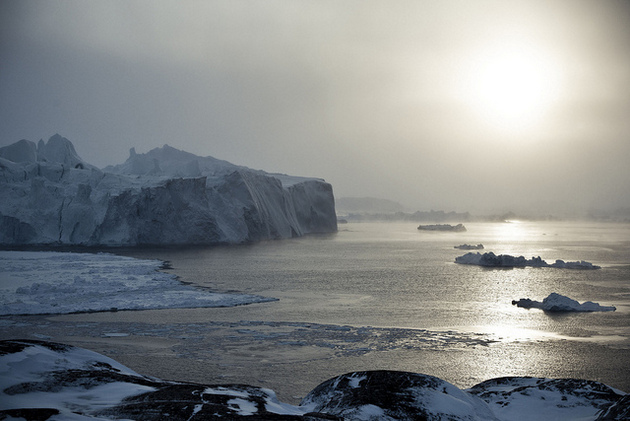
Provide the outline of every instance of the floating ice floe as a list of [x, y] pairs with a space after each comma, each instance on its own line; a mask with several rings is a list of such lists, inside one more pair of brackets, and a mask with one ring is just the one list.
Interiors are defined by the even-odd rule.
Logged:
[[529, 299], [512, 300], [512, 304], [523, 308], [535, 308], [550, 312], [600, 312], [615, 311], [617, 307], [611, 306], [605, 306], [589, 301], [585, 302], [581, 304], [577, 301], [565, 296], [556, 293], [552, 293], [541, 302]]
[[256, 295], [217, 293], [184, 284], [174, 275], [159, 271], [163, 262], [156, 260], [146, 260], [103, 253], [30, 252], [0, 251], [0, 314], [60, 314], [82, 312], [122, 310], [141, 310], [175, 308], [224, 307], [276, 300]]
[[170, 420], [211, 419], [228, 419], [359, 420], [390, 420], [415, 419], [464, 421], [557, 420], [572, 420], [595, 421], [628, 419], [630, 401], [625, 393], [598, 382], [574, 379], [553, 379], [518, 377], [492, 379], [463, 390], [439, 378], [424, 374], [394, 371], [367, 371], [348, 373], [326, 381], [316, 387], [297, 406], [280, 402], [273, 390], [241, 384], [210, 385], [162, 380], [142, 375], [103, 355], [73, 346], [46, 341], [0, 340], [0, 418], [54, 420], [127, 419], [162, 420], [167, 413]]
[[455, 246], [453, 247], [457, 249], [468, 250], [475, 250], [484, 249], [484, 248], [483, 244], [472, 245], [470, 244], [460, 244], [462, 245]]
[[490, 267], [547, 267], [571, 269], [586, 269], [584, 270], [600, 269], [601, 267], [585, 261], [566, 262], [562, 260], [556, 260], [554, 264], [549, 264], [539, 256], [527, 259], [523, 256], [516, 257], [511, 255], [496, 255], [492, 252], [482, 253], [476, 252], [470, 252], [462, 256], [456, 257], [455, 262], [461, 264], [476, 265]]
[[444, 231], [459, 232], [468, 231], [462, 223], [456, 225], [444, 224], [419, 225], [417, 229], [419, 230], [432, 231]]

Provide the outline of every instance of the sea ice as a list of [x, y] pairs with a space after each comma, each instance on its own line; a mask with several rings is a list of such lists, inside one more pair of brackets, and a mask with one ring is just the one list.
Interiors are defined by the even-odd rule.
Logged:
[[276, 300], [255, 295], [215, 293], [181, 283], [176, 276], [159, 271], [162, 262], [155, 260], [145, 260], [102, 253], [95, 254], [87, 253], [0, 251], [0, 314], [58, 314], [97, 311], [160, 309], [169, 308], [223, 307]]
[[550, 312], [598, 312], [615, 311], [617, 307], [611, 306], [605, 306], [589, 301], [585, 302], [581, 304], [577, 301], [565, 296], [556, 293], [552, 293], [541, 302], [529, 299], [512, 300], [512, 304], [523, 308], [536, 308]]

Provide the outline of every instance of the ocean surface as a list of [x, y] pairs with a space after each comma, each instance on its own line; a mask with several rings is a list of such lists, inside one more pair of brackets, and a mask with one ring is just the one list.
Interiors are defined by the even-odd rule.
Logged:
[[[382, 369], [410, 371], [434, 375], [465, 389], [488, 378], [507, 376], [567, 377], [593, 379], [630, 393], [630, 224], [570, 222], [511, 222], [499, 223], [466, 223], [467, 232], [419, 232], [415, 223], [352, 223], [339, 225], [338, 233], [247, 245], [202, 248], [118, 250], [120, 254], [141, 258], [156, 258], [171, 262], [167, 272], [177, 274], [182, 282], [221, 293], [247, 293], [277, 299], [269, 302], [221, 308], [126, 311], [50, 316], [11, 316], [0, 325], [2, 338], [28, 337], [48, 339], [77, 345], [103, 353], [141, 373], [167, 379], [211, 383], [244, 383], [273, 389], [284, 402], [296, 403], [319, 383], [349, 371]], [[504, 269], [455, 264], [455, 258], [468, 252], [453, 247], [464, 243], [485, 245], [480, 252], [542, 258], [548, 262], [585, 260], [601, 267], [598, 271], [532, 267]], [[526, 298], [541, 301], [553, 291], [581, 302], [590, 301], [617, 308], [614, 312], [554, 314], [514, 307], [511, 301]]]

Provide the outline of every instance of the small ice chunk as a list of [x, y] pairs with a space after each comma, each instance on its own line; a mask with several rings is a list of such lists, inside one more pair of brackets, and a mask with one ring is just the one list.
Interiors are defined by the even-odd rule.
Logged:
[[536, 308], [550, 312], [596, 312], [615, 311], [617, 307], [611, 306], [605, 306], [589, 301], [585, 302], [581, 304], [577, 301], [557, 293], [552, 293], [541, 302], [529, 299], [530, 298], [523, 298], [517, 301], [513, 299], [512, 304], [523, 308]]

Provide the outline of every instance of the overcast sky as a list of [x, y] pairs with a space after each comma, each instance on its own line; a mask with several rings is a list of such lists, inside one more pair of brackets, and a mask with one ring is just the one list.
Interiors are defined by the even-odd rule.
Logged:
[[577, 210], [630, 206], [630, 1], [343, 1], [277, 1], [1, 0], [0, 13], [0, 147], [25, 138], [36, 142], [58, 133], [72, 141], [83, 159], [100, 167], [124, 162], [133, 146], [139, 154], [165, 144], [203, 156], [211, 156], [265, 171], [324, 178], [333, 185], [335, 196], [369, 196], [397, 200], [412, 210], [480, 211]]

